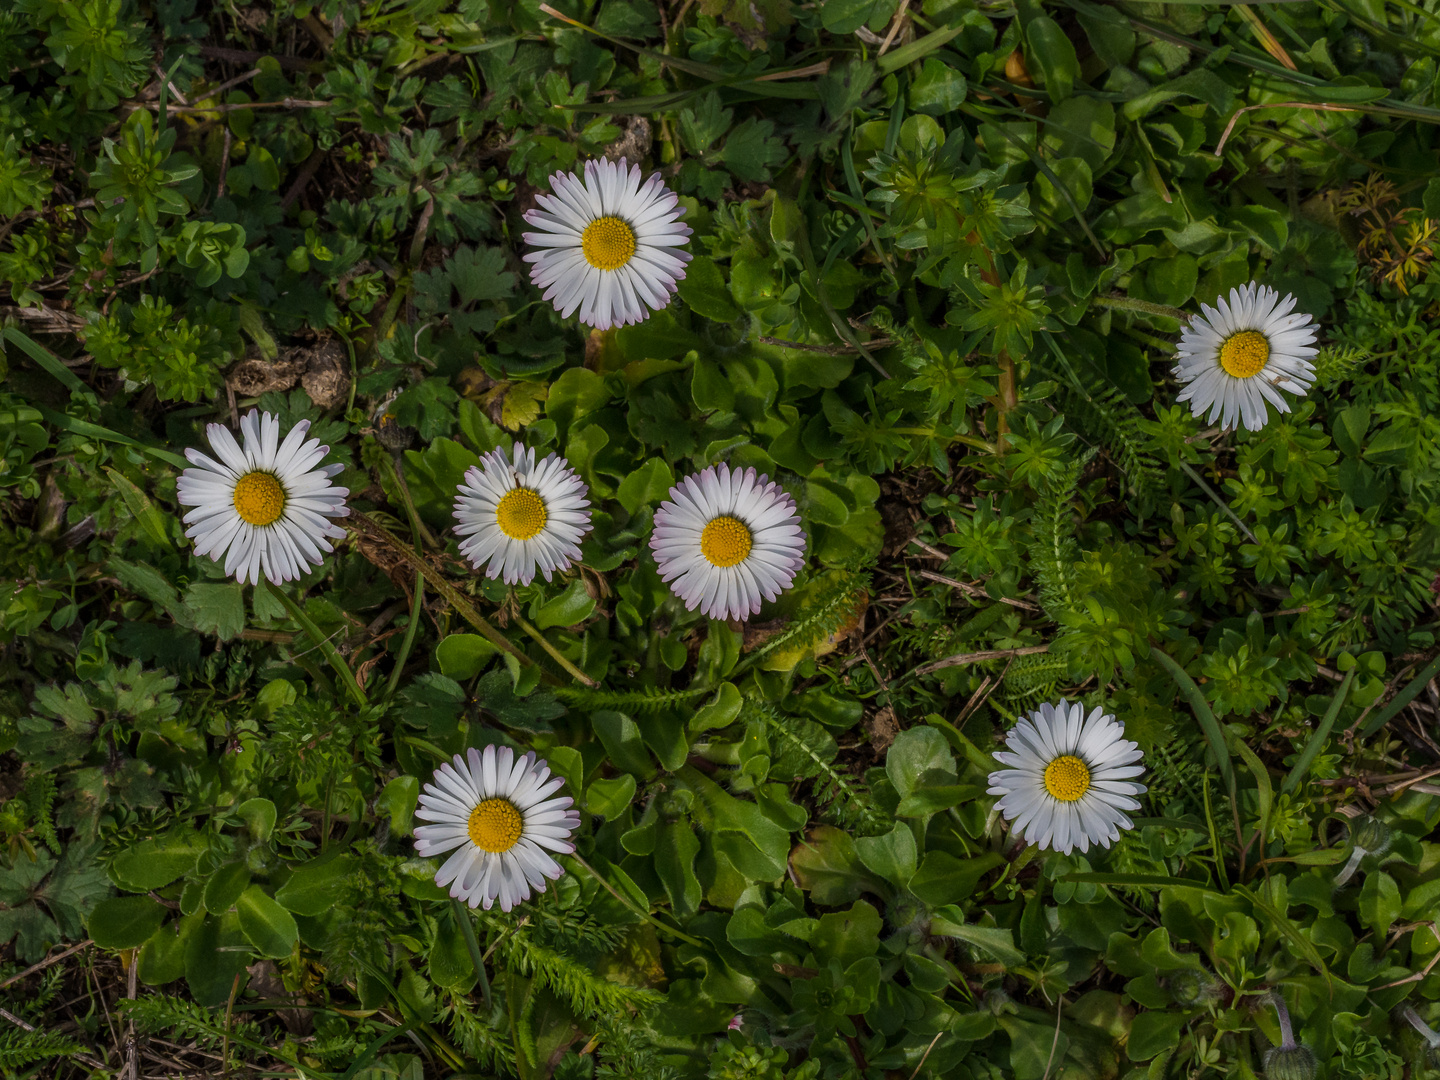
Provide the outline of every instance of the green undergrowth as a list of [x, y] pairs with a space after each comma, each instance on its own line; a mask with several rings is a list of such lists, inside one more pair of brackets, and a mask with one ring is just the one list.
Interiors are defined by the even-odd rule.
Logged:
[[[399, 0], [204, 4], [193, 0], [10, 0], [0, 18], [0, 858], [0, 984], [71, 943], [92, 947], [0, 988], [0, 1072], [10, 1077], [123, 1069], [126, 1031], [196, 1069], [353, 1080], [423, 1077], [1048, 1080], [1258, 1077], [1282, 1036], [1276, 995], [1323, 1078], [1400, 1079], [1430, 1070], [1426, 1043], [1399, 1010], [1440, 1027], [1436, 592], [1440, 565], [1440, 281], [1434, 271], [1440, 21], [1434, 0], [1251, 4], [842, 0], [672, 3]], [[233, 583], [185, 538], [175, 488], [184, 450], [253, 406], [313, 427], [367, 525], [285, 595]], [[660, 170], [685, 207], [693, 257], [676, 300], [641, 324], [603, 333], [561, 318], [528, 281], [522, 217], [550, 176], [608, 152]], [[537, 751], [583, 816], [565, 877], [515, 911], [459, 912], [414, 848], [416, 798], [441, 761], [492, 742]], [[1116, 845], [1068, 855], [1013, 843], [986, 790], [993, 752], [1018, 715], [1063, 697], [1113, 712], [1145, 754], [1145, 805]], [[689, 613], [662, 582], [646, 541], [672, 483], [718, 461], [766, 472], [797, 499], [808, 559], [793, 588], [743, 626]], [[1252, 279], [1292, 294], [1322, 325], [1315, 388], [1257, 432], [1222, 433], [1178, 404], [1171, 364], [1183, 317]], [[580, 568], [516, 589], [473, 574], [450, 532], [454, 488], [481, 454], [517, 439], [576, 468], [596, 510]]]

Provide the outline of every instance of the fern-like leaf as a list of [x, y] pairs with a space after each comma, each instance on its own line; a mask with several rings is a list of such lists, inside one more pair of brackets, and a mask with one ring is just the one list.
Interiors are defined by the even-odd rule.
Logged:
[[1075, 594], [1074, 565], [1079, 556], [1079, 549], [1073, 535], [1075, 527], [1072, 503], [1077, 491], [1080, 473], [1086, 458], [1071, 459], [1056, 478], [1048, 483], [1035, 503], [1031, 525], [1030, 569], [1036, 580], [1041, 606], [1052, 619], [1060, 621], [1062, 614], [1076, 609], [1083, 598]]
[[56, 784], [53, 774], [46, 772], [36, 772], [27, 777], [24, 790], [24, 801], [35, 822], [35, 833], [57, 857], [61, 851], [52, 816], [52, 810], [56, 789]]
[[551, 690], [557, 697], [569, 704], [577, 704], [590, 710], [610, 709], [623, 711], [632, 714], [652, 714], [689, 703], [703, 695], [714, 692], [714, 687], [690, 688], [679, 690], [665, 690], [649, 687], [634, 691], [593, 690], [582, 687], [562, 686]]
[[1055, 379], [1061, 386], [1065, 414], [1070, 424], [1102, 446], [1124, 475], [1130, 491], [1142, 498], [1154, 498], [1160, 493], [1162, 472], [1158, 461], [1148, 449], [1148, 438], [1142, 427], [1145, 418], [1136, 407], [1112, 386], [1096, 384], [1086, 385], [1072, 372], [1059, 372], [1042, 368], [1043, 373]]
[[464, 1054], [491, 1073], [504, 1076], [517, 1075], [513, 1048], [489, 1023], [472, 1009], [464, 998], [454, 994], [451, 999], [450, 1031]]
[[828, 638], [855, 616], [856, 610], [864, 601], [869, 584], [868, 575], [836, 569], [819, 579], [802, 616], [750, 654], [735, 668], [732, 679], [757, 664], [768, 655], [781, 648], [810, 647]]
[[1358, 346], [1339, 344], [1334, 344], [1321, 347], [1315, 358], [1315, 390], [1332, 389], [1350, 378], [1357, 368], [1369, 361], [1370, 355], [1368, 350]]
[[594, 973], [589, 967], [566, 955], [532, 941], [526, 934], [514, 932], [513, 925], [506, 921], [481, 915], [496, 932], [506, 968], [537, 979], [568, 1004], [577, 1016], [588, 1017], [648, 1009], [664, 1000], [653, 991], [612, 982]]
[[798, 732], [793, 722], [781, 716], [767, 703], [747, 698], [743, 710], [745, 717], [762, 721], [773, 744], [783, 744], [809, 762], [809, 774], [816, 777], [815, 798], [823, 812], [841, 827], [874, 835], [887, 831], [891, 824], [887, 816], [874, 802], [865, 788], [834, 768], [831, 762], [834, 752], [824, 756]]
[[80, 1053], [84, 1048], [73, 1039], [56, 1033], [39, 1030], [30, 1031], [8, 1026], [0, 1032], [0, 1070], [7, 1074], [48, 1058], [65, 1057]]

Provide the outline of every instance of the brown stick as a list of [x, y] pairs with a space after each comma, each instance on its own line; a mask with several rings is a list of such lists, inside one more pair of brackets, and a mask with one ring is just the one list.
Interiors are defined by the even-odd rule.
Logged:
[[916, 676], [956, 666], [961, 666], [976, 662], [1046, 653], [1050, 648], [1049, 644], [1004, 650], [990, 650], [956, 655], [918, 667], [915, 671]]
[[0, 989], [4, 989], [17, 982], [27, 977], [51, 966], [92, 944], [90, 938], [52, 957], [46, 959], [7, 979], [0, 983]]
[[201, 46], [198, 53], [202, 58], [240, 64], [254, 64], [262, 58], [273, 59], [284, 70], [314, 70], [324, 66], [322, 61], [283, 56], [277, 56], [255, 51], [234, 49], [216, 46]]
[[[928, 570], [917, 571], [919, 577], [956, 588], [973, 596], [982, 597], [988, 600], [994, 600], [982, 588], [974, 584], [962, 582]], [[1034, 612], [1039, 612], [1040, 608], [1028, 602], [1005, 597], [1001, 597], [998, 601], [1015, 607]]]

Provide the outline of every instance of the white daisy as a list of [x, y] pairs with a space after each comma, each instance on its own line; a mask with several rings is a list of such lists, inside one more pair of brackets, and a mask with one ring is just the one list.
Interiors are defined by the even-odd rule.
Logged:
[[1202, 311], [1182, 333], [1173, 374], [1185, 385], [1176, 400], [1190, 401], [1193, 415], [1199, 416], [1209, 408], [1208, 424], [1220, 417], [1226, 430], [1234, 427], [1238, 418], [1251, 432], [1261, 430], [1267, 421], [1266, 399], [1281, 413], [1291, 410], [1280, 389], [1304, 396], [1313, 382], [1317, 328], [1308, 313], [1291, 313], [1297, 299], [1289, 294], [1282, 300], [1276, 290], [1253, 282], [1230, 291], [1229, 303], [1217, 298], [1216, 308], [1201, 304]]
[[1146, 786], [1129, 779], [1144, 774], [1137, 743], [1123, 739], [1123, 725], [1097, 707], [1086, 717], [1082, 704], [1062, 702], [1044, 705], [1016, 724], [1005, 740], [1012, 752], [995, 752], [994, 758], [1007, 768], [990, 773], [988, 793], [1002, 796], [996, 807], [1026, 839], [1067, 854], [1076, 846], [1084, 853], [1092, 842], [1108, 847], [1119, 838], [1119, 828], [1133, 828], [1133, 823], [1124, 811], [1141, 808], [1134, 796], [1146, 792]]
[[623, 157], [618, 163], [602, 159], [585, 162], [583, 180], [572, 173], [555, 173], [549, 178], [554, 194], [535, 196], [540, 208], [524, 213], [525, 221], [543, 231], [523, 233], [524, 241], [540, 249], [523, 256], [532, 265], [531, 280], [566, 318], [578, 307], [582, 322], [601, 330], [641, 322], [650, 316], [647, 308], [659, 310], [669, 303], [692, 255], [678, 249], [686, 243], [692, 229], [678, 221], [682, 213], [677, 196], [665, 187], [658, 171], [642, 184], [639, 165], [627, 168]]
[[746, 619], [760, 610], [762, 596], [772, 601], [790, 585], [804, 561], [805, 538], [793, 498], [766, 476], [749, 467], [742, 472], [722, 464], [685, 478], [669, 490], [669, 500], [656, 510], [650, 545], [659, 566], [660, 575], [692, 611], [698, 606], [707, 616], [725, 619]]
[[530, 584], [538, 567], [548, 583], [554, 573], [581, 559], [580, 540], [591, 528], [588, 489], [564, 459], [553, 453], [536, 464], [535, 451], [514, 443], [511, 461], [499, 450], [491, 451], [467, 471], [454, 503], [455, 532], [465, 538], [458, 547], [478, 571], [488, 566], [487, 577], [503, 576], [506, 584]]
[[459, 848], [438, 870], [434, 883], [442, 887], [450, 884], [450, 896], [489, 910], [497, 897], [506, 912], [530, 897], [532, 885], [537, 892], [546, 892], [545, 881], [559, 879], [564, 870], [546, 850], [570, 854], [576, 847], [568, 838], [581, 822], [569, 796], [551, 797], [565, 781], [551, 776], [547, 763], [530, 751], [517, 759], [510, 748], [487, 746], [482, 753], [473, 748], [467, 750], [468, 763], [459, 754], [436, 770], [433, 783], [424, 784], [415, 817], [434, 823], [415, 828], [417, 854], [426, 858]]
[[198, 555], [206, 555], [219, 562], [224, 553], [224, 571], [242, 583], [258, 584], [261, 571], [274, 584], [296, 579], [323, 562], [323, 553], [334, 551], [326, 537], [344, 537], [344, 530], [327, 519], [349, 515], [344, 502], [349, 489], [332, 486], [329, 479], [344, 469], [341, 463], [315, 468], [330, 449], [315, 439], [305, 440], [310, 421], [300, 421], [281, 442], [279, 419], [272, 414], [251, 410], [240, 422], [243, 447], [223, 424], [207, 424], [207, 438], [219, 461], [189, 447], [185, 456], [199, 468], [184, 470], [176, 485], [179, 504], [194, 507], [183, 519]]

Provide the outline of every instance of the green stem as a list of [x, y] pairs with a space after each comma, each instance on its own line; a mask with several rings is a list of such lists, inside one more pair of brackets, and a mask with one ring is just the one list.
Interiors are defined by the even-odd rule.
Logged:
[[[352, 522], [361, 523], [371, 535], [384, 541], [394, 553], [423, 575], [426, 581], [471, 625], [500, 650], [513, 656], [523, 665], [533, 665], [535, 662], [500, 633], [476, 611], [472, 604], [431, 565], [404, 545], [388, 530], [364, 513], [352, 508], [350, 517], [345, 523], [357, 534], [361, 532]], [[542, 672], [542, 676], [553, 683], [559, 681], [548, 672]]]
[[544, 636], [542, 632], [522, 616], [517, 614], [515, 618], [522, 630], [542, 647], [564, 670], [583, 685], [592, 689], [597, 688], [599, 684], [591, 678], [559, 652], [557, 648]]
[[650, 923], [660, 931], [710, 953], [714, 948], [704, 942], [662, 922], [618, 891], [607, 881], [576, 852], [568, 856], [589, 872], [601, 886], [624, 905], [628, 909]]
[[1210, 744], [1211, 751], [1216, 758], [1222, 777], [1233, 800], [1235, 792], [1235, 779], [1226, 743], [1218, 722], [1197, 684], [1170, 656], [1157, 647], [1151, 647], [1151, 657], [1169, 673], [1189, 702]]
[[266, 579], [265, 584], [272, 595], [276, 597], [317, 646], [335, 671], [341, 682], [359, 706], [365, 707], [368, 703], [365, 693], [342, 656], [329, 640], [322, 634], [297, 603], [282, 590]]
[[1415, 698], [1440, 672], [1440, 656], [1437, 656], [1418, 676], [1409, 683], [1372, 719], [1359, 732], [1360, 738], [1367, 738], [1376, 732], [1387, 723]]
[[1180, 466], [1190, 477], [1235, 524], [1250, 541], [1255, 544], [1259, 543], [1256, 537], [1238, 516], [1187, 462], [1181, 461]]
[[1092, 302], [1103, 307], [1125, 310], [1133, 310], [1186, 322], [1190, 317], [1188, 313], [1178, 308], [1167, 305], [1153, 303], [1129, 297], [1097, 297], [1092, 298]]
[[1344, 677], [1319, 725], [1281, 787], [1281, 794], [1290, 794], [1300, 785], [1329, 736], [1339, 712], [1346, 699], [1355, 675], [1356, 669], [1352, 668]]
[[386, 698], [392, 697], [396, 691], [406, 663], [414, 643], [421, 618], [423, 601], [424, 575], [417, 571], [409, 623], [387, 685]]
[[466, 906], [459, 900], [452, 897], [451, 902], [454, 915], [461, 928], [474, 965], [476, 969], [484, 1005], [487, 1012], [491, 1009], [491, 990], [485, 967], [484, 956], [480, 949], [470, 914]]
[[[417, 570], [409, 623], [388, 682], [386, 694], [387, 698], [393, 695], [397, 689], [418, 630], [423, 603], [424, 574]], [[419, 517], [399, 464], [398, 455], [394, 455], [388, 463], [402, 497], [402, 501], [409, 517], [416, 554], [423, 559], [422, 540], [430, 538]]]

